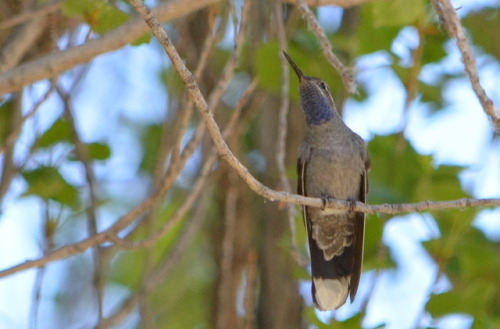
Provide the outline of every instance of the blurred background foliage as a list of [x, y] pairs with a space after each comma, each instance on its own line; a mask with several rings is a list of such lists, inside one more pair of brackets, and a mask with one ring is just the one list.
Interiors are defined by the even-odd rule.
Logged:
[[[27, 273], [28, 292], [14, 314], [0, 306], [0, 327], [21, 328], [30, 323], [31, 328], [477, 328], [500, 328], [500, 237], [490, 235], [474, 222], [481, 210], [466, 209], [404, 216], [368, 215], [363, 278], [356, 302], [330, 314], [315, 311], [310, 301], [308, 268], [299, 260], [308, 258], [300, 210], [295, 215], [299, 256], [293, 254], [286, 207], [253, 194], [224, 162], [217, 161], [198, 197], [181, 218], [153, 246], [135, 248], [110, 242]], [[201, 123], [196, 113], [187, 117], [186, 130], [182, 130], [183, 115], [190, 107], [183, 85], [155, 40], [148, 35], [114, 54], [113, 60], [96, 60], [2, 98], [0, 113], [2, 225], [10, 221], [26, 229], [32, 242], [12, 253], [10, 266], [80, 240], [106, 228], [158, 189], [179, 151], [174, 147], [177, 138], [185, 151]], [[336, 54], [359, 74], [357, 95], [347, 95], [337, 74], [324, 58], [317, 40], [292, 4], [280, 4], [287, 32], [288, 52], [306, 74], [323, 78], [330, 86], [340, 112], [360, 111], [360, 120], [372, 118], [368, 110], [381, 117], [388, 127], [358, 131], [367, 141], [371, 159], [369, 203], [397, 203], [485, 196], [477, 191], [480, 178], [472, 176], [465, 187], [463, 174], [482, 161], [474, 158], [468, 162], [437, 160], [432, 152], [419, 151], [407, 129], [416, 112], [430, 121], [454, 105], [445, 90], [458, 81], [469, 89], [462, 67], [446, 64], [457, 53], [427, 0], [380, 0], [357, 6], [313, 8], [325, 30]], [[223, 130], [233, 112], [240, 111], [238, 121], [227, 140], [232, 150], [259, 180], [273, 189], [283, 189], [275, 161], [280, 100], [281, 70], [273, 1], [251, 1], [241, 60], [214, 115]], [[190, 70], [195, 71], [206, 39], [215, 30], [206, 67], [197, 79], [204, 96], [210, 95], [233, 51], [234, 19], [240, 19], [241, 1], [224, 1], [164, 25]], [[50, 23], [38, 39], [36, 46], [22, 58], [23, 62], [92, 40], [127, 22], [134, 13], [127, 1], [65, 0], [50, 15]], [[153, 205], [120, 235], [129, 242], [145, 240], [171, 220], [192, 192], [213, 147], [206, 133], [194, 146], [194, 151], [164, 197]], [[456, 5], [477, 55], [480, 69], [493, 62], [498, 76], [500, 15], [498, 1]], [[295, 154], [303, 132], [303, 118], [298, 103], [297, 80], [291, 75], [286, 152], [286, 172], [292, 186], [296, 185]], [[413, 269], [433, 278], [427, 285], [409, 282], [414, 292], [395, 294], [383, 276], [404, 276], [399, 255], [405, 259], [427, 259], [427, 267]], [[417, 220], [414, 229], [426, 232], [417, 240], [411, 231], [398, 230], [399, 237], [416, 242], [418, 252], [391, 244], [385, 237], [390, 223]], [[0, 6], [0, 22], [33, 9], [31, 1], [5, 0]], [[392, 109], [377, 101], [374, 86], [393, 88], [387, 95], [404, 95]], [[493, 131], [489, 126], [483, 153], [499, 151]], [[259, 84], [240, 109], [237, 104], [253, 78]], [[0, 30], [0, 41], [6, 42], [18, 26]], [[500, 182], [493, 177], [486, 182], [497, 192]], [[15, 275], [0, 279], [5, 285], [19, 277]], [[466, 111], [482, 112], [478, 104]], [[453, 127], [467, 135], [468, 127]], [[111, 61], [118, 61], [117, 67], [107, 68]], [[491, 96], [500, 104], [498, 91]], [[138, 73], [151, 61], [147, 72]], [[160, 1], [147, 1], [153, 7]]]

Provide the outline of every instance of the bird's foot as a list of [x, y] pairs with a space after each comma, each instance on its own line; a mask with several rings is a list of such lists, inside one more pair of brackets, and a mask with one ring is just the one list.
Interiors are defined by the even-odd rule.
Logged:
[[328, 195], [321, 195], [321, 197], [320, 197], [322, 201], [322, 206], [321, 210], [323, 211], [325, 210], [328, 203], [336, 200], [335, 197]]
[[346, 200], [349, 204], [349, 212], [353, 212], [356, 206], [356, 200], [353, 199], [353, 198], [349, 198]]
[[328, 198], [329, 199], [327, 196], [321, 196], [322, 204], [321, 210], [324, 211], [328, 202]]

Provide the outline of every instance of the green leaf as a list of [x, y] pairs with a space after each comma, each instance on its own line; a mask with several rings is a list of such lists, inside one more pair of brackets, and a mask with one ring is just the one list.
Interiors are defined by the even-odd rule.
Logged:
[[94, 31], [100, 34], [104, 34], [104, 33], [113, 29], [127, 22], [129, 18], [128, 14], [110, 5], [106, 4], [106, 5], [102, 7], [95, 23], [93, 26]]
[[103, 1], [85, 0], [65, 0], [62, 4], [62, 11], [64, 15], [68, 16], [85, 15], [95, 10], [97, 3]]
[[500, 31], [500, 21], [498, 8], [486, 9], [469, 15], [461, 21], [465, 27], [466, 27], [472, 37], [473, 43], [481, 47], [486, 52], [494, 56], [498, 60], [500, 60], [500, 42], [498, 42], [498, 31]]
[[368, 147], [372, 163], [369, 175], [370, 186], [369, 199], [369, 203], [396, 203], [417, 201], [415, 192], [420, 179], [428, 172], [433, 170], [431, 157], [418, 154], [407, 140], [401, 135], [397, 134], [386, 136], [377, 136], [369, 142]]
[[138, 282], [143, 274], [143, 270], [145, 261], [144, 256], [144, 252], [141, 250], [133, 250], [128, 252], [122, 252], [115, 256], [115, 258], [113, 261], [113, 265], [108, 273], [108, 278], [113, 282], [128, 287], [133, 287], [136, 282]]
[[[106, 144], [94, 142], [94, 143], [83, 144], [83, 145], [86, 149], [87, 154], [90, 160], [104, 160], [108, 159], [111, 155], [111, 151], [108, 145]], [[76, 151], [74, 149], [72, 153], [68, 160], [75, 161], [79, 161], [79, 160], [76, 155]]]
[[443, 200], [469, 197], [469, 195], [462, 190], [458, 176], [465, 167], [455, 166], [447, 166], [443, 165], [433, 170], [429, 171], [427, 175], [423, 175], [419, 181], [416, 190], [416, 195], [417, 199]]
[[71, 136], [69, 126], [67, 122], [61, 119], [57, 119], [52, 126], [39, 137], [35, 145], [35, 148], [46, 148], [52, 146], [57, 143], [64, 142], [68, 142], [71, 140]]
[[495, 286], [486, 282], [476, 281], [469, 282], [466, 288], [460, 291], [456, 290], [451, 291], [441, 294], [432, 296], [427, 304], [426, 309], [435, 317], [439, 317], [450, 314], [460, 313], [464, 313], [472, 315], [476, 317], [484, 317], [485, 310], [489, 309], [487, 305], [491, 299], [494, 287]]
[[10, 133], [12, 125], [12, 115], [14, 110], [13, 107], [13, 100], [9, 100], [0, 105], [0, 145], [4, 145], [4, 144]]
[[[355, 52], [360, 55], [367, 54], [383, 50], [389, 52], [393, 41], [400, 31], [400, 27], [388, 26], [383, 26], [377, 27], [375, 26], [373, 10], [371, 8], [369, 4], [362, 6], [359, 25], [355, 37], [350, 36], [347, 38], [356, 40], [356, 45], [353, 47]], [[373, 32], [376, 27], [376, 33]]]
[[363, 269], [366, 271], [371, 269], [394, 268], [395, 266], [386, 246], [382, 242], [383, 231], [385, 223], [383, 220], [375, 215], [369, 215], [367, 221], [366, 220], [364, 250], [364, 260]]
[[22, 195], [36, 195], [44, 199], [49, 199], [57, 201], [64, 205], [74, 208], [78, 205], [78, 192], [76, 188], [68, 183], [66, 181], [59, 172], [57, 168], [44, 166], [31, 171], [26, 171], [22, 173], [22, 175], [28, 184], [28, 188]]
[[67, 16], [82, 16], [85, 21], [90, 25], [95, 32], [102, 34], [119, 26], [126, 22], [129, 18], [128, 14], [120, 10], [103, 0], [66, 0], [63, 2], [62, 9], [63, 13]]
[[458, 292], [454, 291], [450, 291], [443, 294], [433, 295], [427, 303], [426, 310], [430, 312], [433, 317], [441, 317], [449, 314], [460, 313], [467, 313], [467, 307], [468, 301], [464, 300], [462, 295]]
[[138, 46], [140, 45], [149, 43], [152, 39], [152, 33], [147, 33], [145, 34], [134, 41], [132, 42], [131, 43], [132, 46]]
[[146, 171], [150, 171], [154, 170], [158, 157], [158, 150], [160, 146], [162, 134], [162, 125], [150, 125], [145, 128], [144, 132], [141, 137], [141, 141], [143, 152], [143, 157], [140, 166], [140, 168]]
[[432, 112], [436, 112], [444, 108], [442, 93], [442, 84], [435, 85], [423, 83], [424, 82], [419, 81], [418, 89], [421, 96], [420, 101], [424, 103], [429, 106]]
[[95, 143], [86, 144], [88, 149], [88, 154], [91, 159], [98, 160], [104, 160], [108, 159], [111, 155], [111, 151], [108, 145], [107, 144], [99, 143], [95, 142]]
[[[277, 42], [273, 41], [262, 45], [258, 50], [256, 55], [255, 62], [256, 73], [259, 78], [259, 85], [267, 90], [279, 95], [281, 83], [281, 68], [279, 58], [279, 46]], [[297, 54], [288, 53], [296, 60]], [[297, 100], [297, 94], [291, 92], [291, 97], [295, 97]]]
[[437, 62], [443, 59], [447, 54], [445, 50], [445, 44], [449, 39], [446, 34], [439, 30], [437, 25], [433, 24], [431, 26], [430, 24], [420, 29], [423, 34], [423, 39], [424, 45], [422, 57], [422, 62], [426, 64]]
[[375, 27], [390, 26], [403, 26], [415, 24], [424, 14], [425, 4], [423, 0], [386, 0], [380, 1], [371, 2], [369, 5], [372, 11], [374, 20], [373, 21]]

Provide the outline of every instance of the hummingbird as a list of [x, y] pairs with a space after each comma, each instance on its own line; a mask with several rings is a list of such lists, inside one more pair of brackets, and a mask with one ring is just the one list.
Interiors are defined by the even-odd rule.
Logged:
[[[349, 200], [352, 204], [356, 201], [365, 202], [368, 189], [367, 175], [370, 165], [369, 157], [364, 140], [345, 124], [335, 106], [332, 96], [326, 83], [318, 78], [305, 75], [285, 51], [282, 51], [298, 77], [301, 105], [305, 116], [306, 126], [305, 135], [298, 151], [297, 170], [298, 176], [297, 193], [304, 196], [322, 198], [324, 205], [330, 199]], [[312, 283], [312, 297], [317, 308], [321, 310], [333, 310], [345, 305], [348, 295], [353, 302], [357, 291], [362, 268], [365, 220], [365, 214], [346, 210], [329, 209], [303, 206], [303, 216], [307, 233], [311, 263]]]

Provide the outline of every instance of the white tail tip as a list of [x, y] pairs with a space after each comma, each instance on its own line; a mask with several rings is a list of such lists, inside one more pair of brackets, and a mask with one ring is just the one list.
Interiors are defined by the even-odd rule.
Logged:
[[345, 277], [340, 277], [337, 279], [333, 279], [313, 278], [313, 283], [315, 290], [315, 300], [318, 308], [322, 310], [332, 310], [337, 309], [343, 305], [346, 301], [349, 293], [350, 276]]

